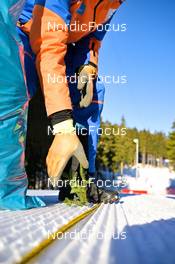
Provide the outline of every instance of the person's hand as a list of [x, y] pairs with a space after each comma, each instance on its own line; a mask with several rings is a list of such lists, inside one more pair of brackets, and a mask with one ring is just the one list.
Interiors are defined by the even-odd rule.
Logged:
[[69, 159], [73, 156], [75, 156], [82, 166], [83, 168], [87, 169], [88, 167], [88, 163], [83, 147], [76, 134], [74, 133], [59, 133], [61, 134], [56, 134], [52, 144], [49, 150], [46, 161], [48, 172], [48, 174], [50, 178], [51, 183], [55, 186], [56, 181], [58, 181]]
[[78, 83], [77, 87], [79, 91], [80, 89], [81, 95], [81, 99], [79, 104], [81, 108], [83, 107], [87, 107], [91, 104], [93, 97], [93, 81], [97, 76], [97, 67], [95, 67], [95, 65], [88, 64], [80, 67], [78, 74]]

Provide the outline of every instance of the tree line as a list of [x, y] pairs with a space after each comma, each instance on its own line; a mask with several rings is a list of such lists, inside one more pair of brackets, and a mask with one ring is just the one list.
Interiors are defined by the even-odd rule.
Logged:
[[[139, 130], [136, 128], [131, 128], [127, 127], [126, 122], [124, 116], [119, 124], [112, 124], [107, 121], [105, 122], [101, 121], [101, 128], [103, 133], [101, 133], [99, 141], [97, 159], [98, 166], [107, 168], [114, 172], [120, 169], [123, 164], [126, 165], [131, 166], [135, 164], [135, 159], [136, 147], [133, 141], [135, 138], [139, 139], [139, 162], [143, 164], [149, 164], [155, 166], [163, 166], [169, 160], [171, 165], [175, 168], [175, 122], [173, 123], [172, 130], [168, 136], [162, 132], [156, 132], [152, 133], [148, 130]], [[109, 131], [106, 133], [104, 132]]]

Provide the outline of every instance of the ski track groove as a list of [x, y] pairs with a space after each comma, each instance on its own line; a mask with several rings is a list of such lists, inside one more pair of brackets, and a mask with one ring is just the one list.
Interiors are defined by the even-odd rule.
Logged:
[[[88, 222], [81, 227], [81, 222], [76, 230], [80, 234], [87, 232], [91, 229], [93, 236], [86, 239], [67, 240], [63, 251], [59, 251], [59, 245], [63, 241], [55, 241], [54, 246], [50, 247], [49, 252], [49, 256], [47, 251], [39, 256], [33, 263], [36, 264], [42, 263], [43, 259], [48, 259], [54, 264], [69, 264], [73, 262], [76, 263], [93, 264], [94, 262], [98, 264], [131, 264], [175, 264], [175, 252], [174, 248], [175, 238], [175, 200], [160, 196], [137, 195], [122, 198], [119, 204], [103, 205], [89, 218]], [[125, 240], [119, 239], [114, 239], [113, 234], [121, 233], [122, 231], [126, 233], [127, 238]], [[104, 240], [97, 239], [98, 232], [102, 232], [104, 235]], [[165, 236], [167, 232], [169, 236]]]
[[[175, 264], [175, 252], [174, 248], [175, 240], [175, 199], [167, 198], [163, 196], [143, 195], [130, 196], [122, 197], [118, 204], [102, 204], [95, 213], [79, 223], [67, 233], [67, 237], [60, 240], [56, 239], [50, 246], [29, 263], [38, 264], [42, 263], [47, 264], [71, 264], [72, 262], [78, 264], [131, 264]], [[34, 209], [26, 211], [11, 212], [9, 211], [0, 211], [0, 263], [6, 264], [10, 264], [20, 259], [21, 256], [34, 246], [38, 244], [46, 235], [48, 231], [53, 232], [79, 214], [87, 210], [87, 207], [67, 207], [63, 204], [57, 204], [44, 208]], [[69, 236], [70, 232], [76, 232], [77, 237], [72, 240]], [[121, 239], [122, 232], [126, 232], [126, 239]]]

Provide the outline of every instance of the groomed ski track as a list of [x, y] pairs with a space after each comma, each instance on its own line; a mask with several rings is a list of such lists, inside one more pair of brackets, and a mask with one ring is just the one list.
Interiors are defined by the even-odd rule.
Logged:
[[[128, 195], [122, 197], [119, 203], [115, 204], [100, 205], [100, 207], [95, 210], [63, 232], [61, 236], [53, 235], [53, 242], [28, 262], [33, 263], [41, 263], [48, 264], [53, 263], [57, 264], [82, 263], [92, 264], [94, 263], [107, 264], [113, 263], [118, 264], [141, 264], [175, 264], [175, 196], [168, 197], [155, 195]], [[67, 224], [74, 219], [88, 211], [90, 208], [85, 206], [81, 207], [73, 206], [69, 207], [63, 204], [51, 204], [44, 208], [16, 212], [4, 211], [0, 211], [0, 263], [6, 264], [19, 263], [24, 260], [24, 256], [32, 251], [33, 248], [37, 248], [40, 243], [49, 236], [47, 234], [52, 234]], [[48, 200], [54, 200], [54, 191]]]

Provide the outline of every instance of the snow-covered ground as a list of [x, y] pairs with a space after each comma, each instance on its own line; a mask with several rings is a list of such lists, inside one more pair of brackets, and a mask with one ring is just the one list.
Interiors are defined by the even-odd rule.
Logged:
[[[66, 224], [75, 217], [89, 208], [86, 206], [81, 207], [73, 206], [70, 207], [60, 203], [54, 204], [58, 199], [57, 195], [54, 191], [52, 196], [52, 192], [46, 191], [46, 196], [45, 198], [48, 202], [48, 206], [46, 207], [28, 210], [22, 211], [0, 211], [0, 263], [7, 264], [15, 263], [20, 260], [22, 256], [28, 252], [34, 247], [38, 245], [43, 239], [48, 238], [49, 234], [55, 232], [62, 226]], [[30, 191], [29, 193], [37, 195], [43, 196], [44, 192], [42, 191]]]
[[[37, 257], [30, 263], [41, 263], [48, 264], [52, 263], [59, 264], [80, 263], [91, 264], [97, 263], [104, 264], [131, 264], [175, 264], [175, 252], [174, 248], [175, 240], [175, 197], [167, 198], [166, 196], [154, 195], [136, 195], [134, 196], [125, 196], [121, 198], [120, 203], [116, 204], [101, 205], [95, 214], [82, 221], [64, 235], [62, 241], [56, 237], [55, 241]], [[24, 211], [13, 212], [7, 211], [0, 211], [0, 263], [6, 264], [10, 264], [21, 259], [19, 257], [38, 244], [42, 239], [48, 235], [48, 232], [53, 232], [79, 214], [87, 209], [87, 207], [69, 207], [62, 204], [50, 205], [45, 208], [35, 209]], [[50, 201], [57, 200], [57, 193], [49, 191], [45, 193]], [[41, 196], [43, 196], [45, 191], [35, 192]], [[28, 193], [34, 195], [34, 191]]]
[[89, 264], [97, 263], [102, 264], [141, 264], [175, 264], [175, 252], [174, 248], [175, 240], [175, 200], [166, 198], [161, 196], [138, 195], [136, 196], [130, 196], [122, 198], [119, 204], [107, 205], [102, 205], [86, 223], [80, 224], [70, 231], [66, 233], [63, 240], [56, 240], [53, 244], [32, 262], [36, 264], [43, 263], [47, 264], [54, 263], [67, 264], [71, 263], [82, 264], [80, 263]]
[[128, 185], [127, 187], [132, 190], [145, 190], [152, 194], [166, 194], [167, 192], [167, 188], [172, 187], [170, 186], [174, 187], [175, 189], [175, 184], [173, 185], [175, 182], [175, 172], [171, 172], [168, 168], [159, 168], [146, 167], [142, 168], [138, 168], [138, 178], [129, 175], [125, 175], [126, 180]]

